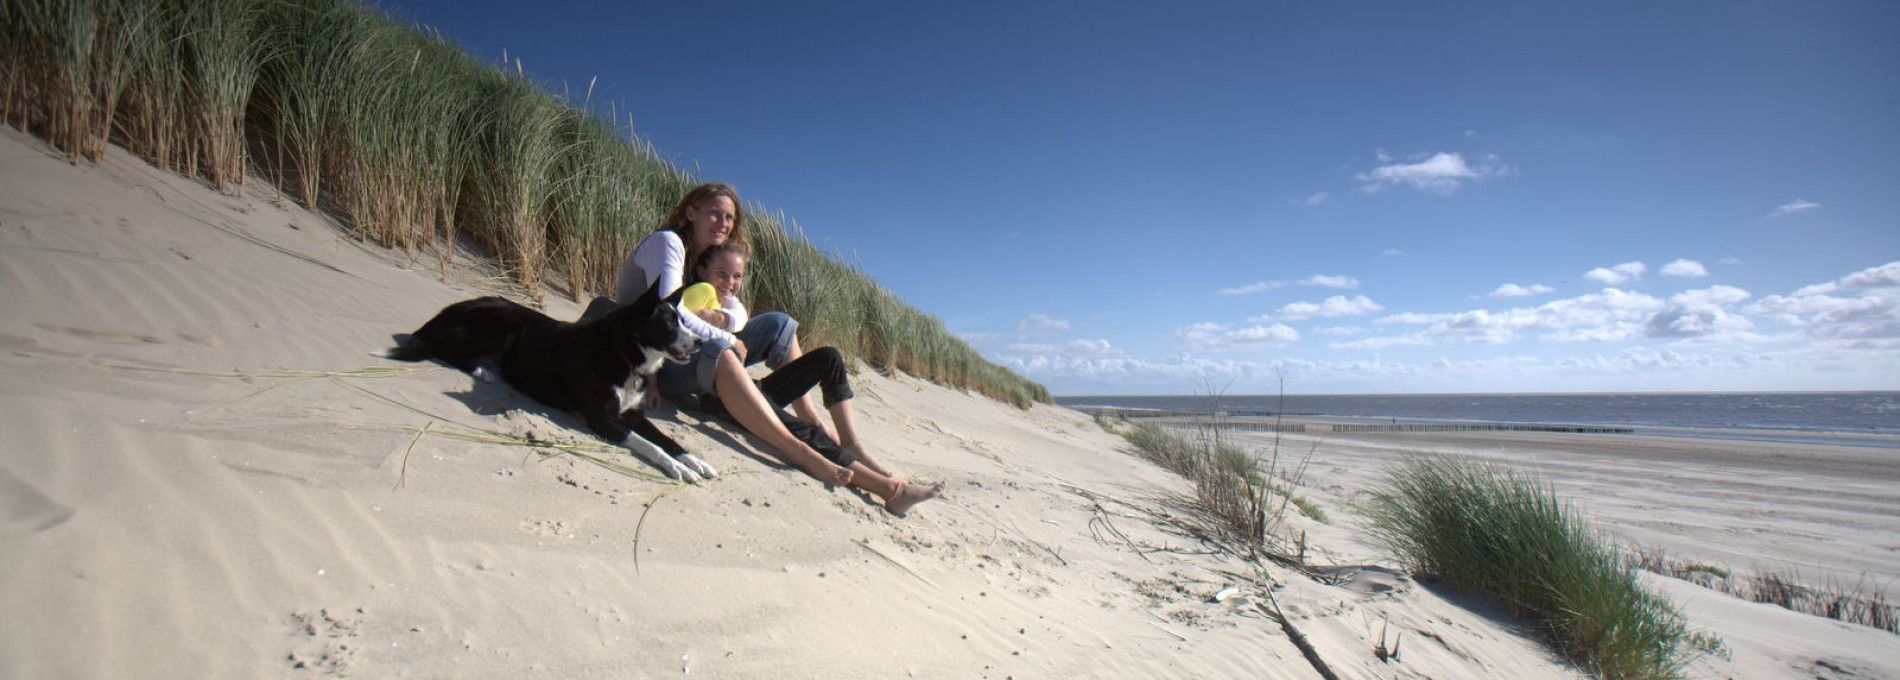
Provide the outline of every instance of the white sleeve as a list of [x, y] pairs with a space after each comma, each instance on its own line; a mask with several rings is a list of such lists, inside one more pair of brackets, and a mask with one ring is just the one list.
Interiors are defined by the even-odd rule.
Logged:
[[722, 309], [728, 317], [728, 323], [725, 330], [736, 334], [742, 330], [749, 319], [748, 311], [737, 295], [726, 297], [722, 302]]
[[[682, 287], [685, 264], [685, 249], [678, 235], [670, 231], [662, 231], [647, 239], [635, 252], [633, 258], [647, 276], [647, 284], [650, 288], [656, 278], [659, 283], [657, 293], [661, 298], [671, 295]], [[735, 335], [712, 325], [690, 311], [680, 308], [683, 325], [690, 331], [705, 340], [723, 338], [734, 344], [739, 342]]]

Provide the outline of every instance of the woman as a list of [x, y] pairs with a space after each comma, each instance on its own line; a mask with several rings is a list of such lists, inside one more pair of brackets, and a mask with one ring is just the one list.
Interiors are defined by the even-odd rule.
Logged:
[[[786, 461], [825, 483], [856, 486], [881, 497], [889, 510], [897, 514], [941, 491], [941, 484], [920, 488], [885, 474], [859, 456], [827, 457], [792, 433], [781, 418], [782, 413], [747, 375], [745, 366], [762, 361], [775, 370], [804, 355], [795, 336], [797, 322], [779, 311], [752, 316], [738, 334], [717, 327], [694, 313], [681, 314], [684, 325], [705, 341], [699, 353], [686, 365], [667, 365], [657, 378], [660, 392], [676, 404], [687, 404], [692, 394], [715, 395], [727, 413], [747, 431], [765, 440]], [[658, 295], [669, 296], [684, 284], [688, 265], [705, 249], [728, 244], [750, 252], [741, 199], [730, 185], [711, 183], [694, 187], [678, 202], [655, 233], [640, 243], [619, 270], [616, 303], [627, 304], [658, 282]], [[807, 389], [791, 402], [800, 419], [810, 423], [822, 423]], [[850, 443], [858, 450], [855, 433], [851, 433]]]

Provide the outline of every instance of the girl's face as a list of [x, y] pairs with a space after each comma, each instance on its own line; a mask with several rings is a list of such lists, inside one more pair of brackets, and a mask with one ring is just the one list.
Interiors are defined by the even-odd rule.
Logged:
[[698, 250], [724, 244], [732, 233], [736, 225], [737, 208], [731, 198], [724, 196], [716, 196], [700, 205], [689, 207], [685, 214], [691, 226], [691, 235], [693, 242], [688, 249]]
[[721, 297], [736, 296], [742, 286], [747, 262], [736, 253], [726, 252], [715, 256], [697, 271], [699, 279], [712, 285]]

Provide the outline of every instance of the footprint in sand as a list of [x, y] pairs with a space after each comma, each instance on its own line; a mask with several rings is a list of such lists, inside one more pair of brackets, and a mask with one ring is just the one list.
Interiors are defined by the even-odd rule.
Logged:
[[324, 675], [348, 675], [357, 651], [349, 641], [357, 637], [364, 610], [358, 607], [354, 615], [334, 613], [327, 609], [320, 609], [314, 613], [303, 611], [294, 612], [290, 617], [297, 649], [286, 655], [286, 661], [293, 670], [311, 670]]
[[571, 535], [570, 527], [564, 522], [559, 520], [532, 518], [523, 519], [520, 525], [521, 530], [532, 535], [558, 537]]

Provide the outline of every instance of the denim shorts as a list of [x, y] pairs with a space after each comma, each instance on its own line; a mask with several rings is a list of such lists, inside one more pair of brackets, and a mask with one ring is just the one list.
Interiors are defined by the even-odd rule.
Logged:
[[[697, 403], [686, 399], [695, 394], [716, 395], [717, 362], [721, 353], [733, 345], [723, 337], [706, 341], [687, 364], [665, 364], [659, 372], [657, 381], [661, 394], [676, 405]], [[797, 321], [783, 312], [768, 312], [751, 318], [737, 336], [747, 349], [745, 364], [749, 366], [762, 362], [775, 370], [789, 361], [789, 354], [796, 338]]]

